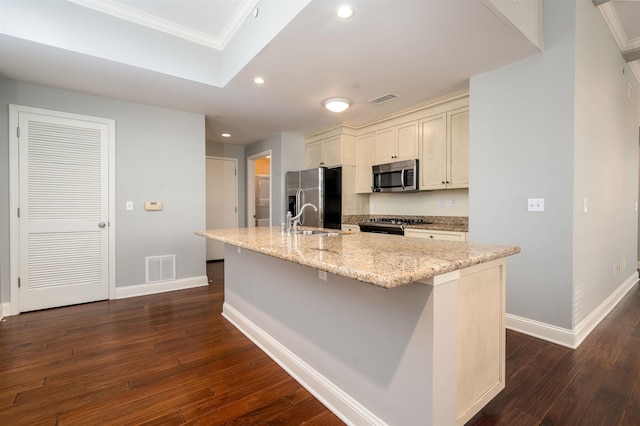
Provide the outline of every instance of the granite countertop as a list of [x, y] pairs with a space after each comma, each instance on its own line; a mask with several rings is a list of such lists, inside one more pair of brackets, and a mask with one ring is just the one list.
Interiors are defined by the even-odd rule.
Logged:
[[410, 238], [394, 235], [371, 233], [343, 233], [339, 236], [326, 236], [281, 234], [279, 227], [217, 229], [196, 232], [196, 234], [249, 250], [385, 288], [391, 288], [431, 278], [438, 275], [513, 255], [521, 252], [519, 247]]

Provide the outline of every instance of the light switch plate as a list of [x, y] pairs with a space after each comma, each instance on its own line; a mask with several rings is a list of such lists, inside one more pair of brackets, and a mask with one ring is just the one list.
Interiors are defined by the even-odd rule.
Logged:
[[528, 199], [528, 211], [533, 212], [543, 212], [544, 210], [544, 199], [540, 198], [532, 198]]
[[126, 201], [126, 210], [128, 211], [132, 211], [133, 209], [133, 201]]

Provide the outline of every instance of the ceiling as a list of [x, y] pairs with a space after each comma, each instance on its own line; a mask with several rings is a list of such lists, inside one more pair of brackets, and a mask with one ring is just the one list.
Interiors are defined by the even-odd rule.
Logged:
[[[470, 77], [539, 53], [534, 44], [493, 12], [483, 0], [352, 0], [355, 16], [343, 21], [334, 14], [342, 0], [0, 0], [0, 76], [44, 85], [196, 113], [205, 114], [207, 140], [244, 146], [283, 131], [307, 135], [340, 123], [360, 125], [467, 87]], [[640, 2], [594, 0], [604, 15], [623, 53], [631, 56], [640, 45]], [[335, 96], [351, 98], [353, 106], [340, 115], [323, 109], [322, 100]], [[390, 93], [398, 95], [395, 100], [378, 105], [368, 101]], [[640, 80], [640, 59], [632, 63], [632, 70]], [[267, 82], [258, 86], [252, 79], [261, 75]]]

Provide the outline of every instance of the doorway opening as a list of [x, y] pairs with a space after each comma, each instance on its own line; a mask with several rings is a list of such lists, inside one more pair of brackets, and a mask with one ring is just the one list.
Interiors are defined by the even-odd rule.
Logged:
[[247, 226], [252, 227], [271, 226], [272, 222], [272, 190], [271, 151], [269, 150], [248, 157], [247, 162]]

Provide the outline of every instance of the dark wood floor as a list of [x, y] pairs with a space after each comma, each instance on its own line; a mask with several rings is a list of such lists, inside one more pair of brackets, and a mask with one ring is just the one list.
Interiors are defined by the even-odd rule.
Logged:
[[578, 349], [573, 350], [514, 332], [507, 331], [506, 388], [479, 413], [468, 425], [516, 425], [520, 426], [553, 425], [635, 426], [640, 425], [640, 290], [637, 283], [618, 305], [583, 342]]
[[[0, 325], [0, 425], [127, 424], [171, 425], [188, 424], [280, 424], [342, 425], [340, 421], [231, 325], [220, 316], [223, 294], [222, 262], [207, 265], [211, 286], [177, 292], [40, 311], [7, 318]], [[507, 388], [467, 425], [640, 425], [640, 291], [637, 285], [576, 351], [513, 332], [507, 332]]]
[[293, 424], [342, 425], [341, 421], [321, 404], [222, 317], [223, 285], [222, 263], [213, 263], [207, 268], [211, 286], [164, 294], [101, 302], [23, 314], [6, 318], [0, 325], [0, 425], [143, 425]]

